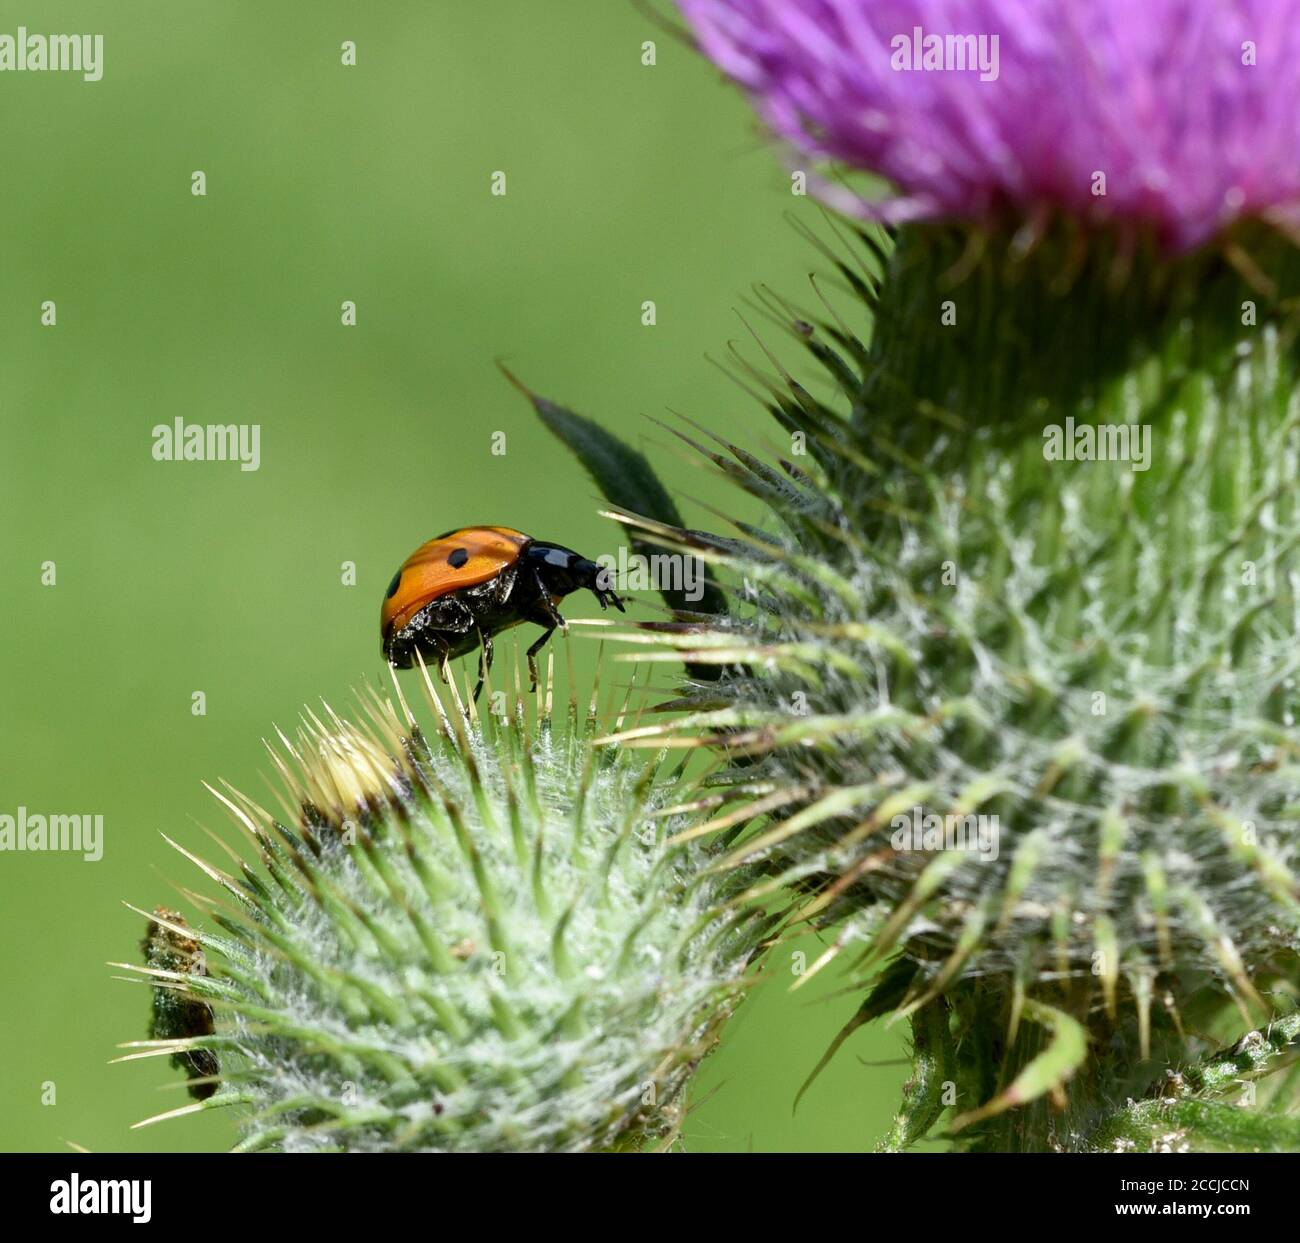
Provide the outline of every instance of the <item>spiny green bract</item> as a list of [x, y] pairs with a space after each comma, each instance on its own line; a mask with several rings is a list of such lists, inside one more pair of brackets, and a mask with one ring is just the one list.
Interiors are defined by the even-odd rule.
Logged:
[[245, 1150], [584, 1150], [671, 1144], [682, 1116], [684, 1085], [737, 996], [761, 921], [722, 912], [726, 883], [699, 884], [701, 848], [669, 843], [682, 818], [664, 811], [672, 776], [612, 748], [594, 749], [595, 696], [585, 717], [571, 701], [566, 722], [551, 721], [547, 688], [531, 721], [520, 698], [511, 720], [447, 713], [425, 673], [437, 726], [430, 736], [401, 705], [374, 696], [365, 726], [311, 714], [296, 742], [271, 750], [283, 777], [291, 817], [279, 820], [235, 790], [215, 794], [257, 849], [261, 866], [249, 865], [223, 844], [235, 864], [221, 867], [181, 850], [225, 890], [228, 902], [191, 898], [209, 911], [211, 930], [192, 929], [167, 910], [154, 913], [149, 944], [202, 946], [205, 972], [151, 952], [147, 969], [166, 1019], [181, 996], [192, 1013], [210, 1008], [208, 1031], [165, 1020], [133, 1056], [178, 1056], [209, 1098], [165, 1116], [228, 1105], [238, 1107]]
[[752, 823], [727, 856], [736, 865], [761, 863], [794, 898], [791, 916], [839, 924], [819, 968], [845, 950], [863, 975], [896, 956], [881, 1014], [943, 1007], [962, 1128], [1051, 1093], [1064, 1113], [1015, 1122], [997, 1144], [1081, 1146], [1109, 1107], [1144, 1092], [1191, 1048], [1184, 1037], [1230, 1015], [1265, 1018], [1295, 992], [1300, 852], [1300, 730], [1296, 724], [1300, 566], [1300, 379], [1294, 254], [1275, 240], [1253, 238], [1173, 264], [1104, 239], [1052, 238], [1026, 256], [1014, 243], [916, 228], [888, 255], [883, 237], [863, 232], [852, 256], [833, 255], [841, 278], [875, 317], [870, 346], [831, 302], [812, 314], [764, 292], [764, 307], [821, 365], [820, 383], [806, 388], [774, 360], [741, 373], [790, 439], [776, 463], [725, 441], [694, 445], [769, 510], [767, 520], [722, 539], [627, 520], [713, 562], [732, 598], [732, 614], [640, 637], [727, 669], [680, 700], [684, 719], [624, 734], [626, 742], [705, 744], [728, 751], [736, 800], [716, 824]]

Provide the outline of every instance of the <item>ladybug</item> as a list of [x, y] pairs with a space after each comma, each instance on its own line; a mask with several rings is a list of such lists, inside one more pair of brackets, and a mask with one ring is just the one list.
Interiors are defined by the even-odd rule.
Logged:
[[450, 530], [423, 544], [406, 559], [390, 583], [381, 610], [382, 653], [395, 668], [411, 668], [416, 651], [444, 669], [449, 660], [481, 647], [476, 700], [493, 659], [493, 635], [526, 621], [543, 627], [543, 634], [526, 650], [533, 690], [537, 684], [536, 654], [564, 621], [556, 606], [563, 597], [583, 587], [593, 592], [604, 610], [610, 604], [625, 612], [622, 600], [604, 584], [602, 566], [561, 545], [542, 542], [509, 527], [487, 526]]

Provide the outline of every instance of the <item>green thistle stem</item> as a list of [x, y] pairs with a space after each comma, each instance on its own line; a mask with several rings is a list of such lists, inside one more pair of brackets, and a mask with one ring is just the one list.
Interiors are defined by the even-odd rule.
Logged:
[[948, 1008], [944, 1002], [937, 1001], [922, 1007], [911, 1016], [913, 1070], [904, 1087], [902, 1105], [889, 1131], [876, 1146], [878, 1152], [902, 1152], [927, 1135], [946, 1107], [945, 1095], [953, 1077], [954, 1050], [949, 1024]]
[[[1282, 1080], [1284, 1069], [1294, 1069], [1300, 1050], [1300, 1010], [1270, 1024], [1266, 1029], [1248, 1032], [1233, 1045], [1169, 1075], [1149, 1099], [1131, 1102], [1103, 1121], [1091, 1137], [1091, 1145], [1098, 1150], [1146, 1150], [1196, 1146], [1221, 1147], [1260, 1151], [1293, 1151], [1300, 1147], [1300, 1120], [1262, 1107], [1253, 1093], [1236, 1102], [1223, 1099], [1229, 1094], [1276, 1075]], [[1284, 1106], [1290, 1093], [1281, 1089], [1277, 1094]]]

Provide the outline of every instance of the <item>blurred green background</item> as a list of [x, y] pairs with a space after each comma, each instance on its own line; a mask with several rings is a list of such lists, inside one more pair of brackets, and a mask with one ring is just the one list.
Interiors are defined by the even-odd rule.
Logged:
[[[376, 614], [391, 572], [416, 544], [448, 526], [505, 523], [594, 554], [617, 549], [618, 532], [597, 516], [594, 489], [493, 366], [500, 358], [534, 387], [643, 444], [682, 494], [737, 508], [736, 495], [680, 456], [649, 417], [676, 410], [759, 445], [769, 433], [756, 407], [705, 358], [745, 331], [734, 311], [756, 280], [802, 299], [816, 257], [782, 217], [789, 210], [817, 224], [738, 96], [701, 60], [624, 2], [356, 3], [43, 4], [34, 12], [0, 2], [0, 28], [104, 35], [104, 79], [88, 84], [75, 74], [0, 73], [5, 185], [0, 198], [0, 578], [5, 640], [0, 647], [0, 810], [103, 814], [105, 857], [0, 853], [0, 1149], [221, 1149], [233, 1142], [232, 1124], [211, 1114], [132, 1132], [130, 1122], [187, 1102], [179, 1076], [157, 1061], [108, 1067], [117, 1042], [145, 1035], [146, 990], [113, 980], [109, 960], [136, 960], [143, 921], [122, 905], [178, 901], [171, 883], [196, 880], [158, 831], [193, 846], [225, 823], [199, 781], [225, 777], [262, 800], [268, 764], [259, 738], [319, 697], [344, 708], [355, 686], [381, 673]], [[701, 1075], [684, 1138], [693, 1151], [868, 1149], [890, 1119], [906, 1067], [861, 1065], [903, 1055], [898, 1031], [856, 1033], [792, 1118], [794, 1092], [856, 1003], [831, 972], [793, 996], [785, 951]], [[261, 465], [155, 462], [151, 429], [180, 417], [190, 422], [261, 425]], [[340, 324], [342, 301], [357, 303], [356, 327]], [[356, 67], [341, 65], [342, 41], [356, 41]], [[657, 325], [641, 325], [643, 301], [656, 302]], [[57, 303], [57, 326], [40, 324], [45, 301]], [[41, 585], [42, 563], [56, 563], [57, 585]], [[193, 171], [205, 172], [207, 196], [191, 194]], [[506, 172], [506, 196], [489, 193], [496, 170]], [[656, 65], [642, 65], [644, 40], [656, 42]], [[492, 433], [505, 432], [507, 454], [492, 455]], [[207, 715], [192, 714], [193, 692], [205, 692]], [[589, 666], [594, 644], [572, 644]], [[687, 503], [688, 522], [712, 521]]]

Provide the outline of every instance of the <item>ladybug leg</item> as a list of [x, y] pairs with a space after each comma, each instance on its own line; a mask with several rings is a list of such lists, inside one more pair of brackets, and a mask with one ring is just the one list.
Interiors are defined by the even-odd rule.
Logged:
[[546, 626], [541, 636], [527, 649], [526, 656], [531, 681], [530, 692], [535, 692], [538, 685], [538, 673], [536, 661], [536, 655], [551, 637], [556, 628], [554, 624], [540, 623]]
[[626, 611], [623, 601], [613, 589], [605, 584], [610, 581], [606, 576], [606, 571], [601, 570], [593, 578], [592, 582], [588, 586], [599, 602], [602, 611], [607, 611], [609, 605], [613, 604], [621, 613]]
[[530, 691], [536, 691], [538, 680], [536, 655], [549, 640], [555, 628], [567, 633], [567, 623], [556, 607], [543, 581], [534, 567], [532, 572], [535, 598], [523, 618], [542, 627], [544, 632], [527, 650], [526, 655], [531, 682]]
[[479, 631], [480, 649], [479, 675], [472, 699], [477, 702], [484, 685], [485, 678], [492, 666], [494, 654], [494, 648], [491, 636]]
[[550, 629], [559, 628], [567, 634], [567, 623], [556, 607], [544, 583], [534, 569], [534, 579], [536, 591], [536, 599], [528, 618]]
[[436, 602], [426, 610], [426, 643], [435, 644], [439, 659], [439, 674], [444, 686], [451, 681], [450, 661], [455, 638], [476, 630], [476, 617], [464, 602], [452, 596]]

